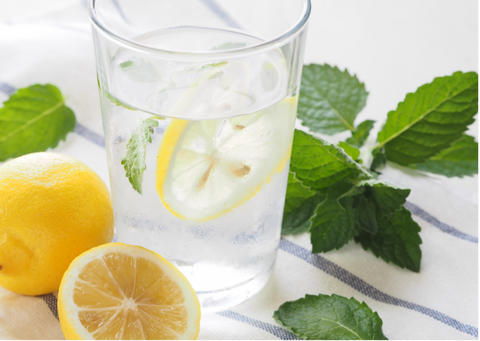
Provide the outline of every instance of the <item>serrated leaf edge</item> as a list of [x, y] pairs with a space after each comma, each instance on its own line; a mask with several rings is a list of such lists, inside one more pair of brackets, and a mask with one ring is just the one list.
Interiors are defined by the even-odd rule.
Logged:
[[[455, 93], [442, 101], [436, 106], [432, 108], [423, 114], [396, 133], [385, 139], [384, 141], [380, 142], [375, 146], [371, 149], [375, 149], [383, 147], [387, 143], [397, 137], [427, 116], [429, 114], [443, 104], [448, 100], [450, 100], [454, 97], [467, 90], [471, 88], [471, 86], [465, 88]], [[400, 106], [405, 102], [408, 97], [414, 94], [421, 88], [432, 84], [435, 80], [440, 79], [445, 77], [436, 77], [432, 82], [425, 84], [421, 86], [414, 92], [409, 93], [405, 96], [405, 100], [401, 102], [397, 105], [397, 109], [390, 112], [396, 112]], [[452, 77], [450, 76], [444, 76], [447, 77]], [[380, 130], [379, 134], [382, 132]], [[389, 112], [388, 116], [391, 113]]]
[[[378, 318], [380, 321], [382, 327], [384, 323], [376, 311], [375, 313], [363, 300], [361, 303], [353, 297], [349, 298], [337, 294], [327, 295], [322, 294], [316, 295], [309, 295], [307, 294], [303, 297], [294, 301], [288, 301], [283, 303], [274, 313], [272, 317], [283, 327], [289, 331], [302, 338], [307, 338], [308, 336], [298, 332], [296, 329], [289, 326], [282, 322], [278, 317], [278, 312], [282, 306], [289, 303], [293, 303], [297, 302], [301, 300], [305, 300], [309, 297], [318, 297], [322, 296], [326, 298], [336, 298], [345, 299], [352, 302], [358, 304], [362, 308], [371, 312], [373, 316]], [[364, 340], [355, 332], [349, 328], [345, 326], [338, 321], [334, 321], [329, 319], [323, 318], [318, 318], [321, 320], [329, 321], [340, 326], [351, 332], [358, 337], [358, 340]], [[335, 311], [337, 317], [340, 317], [334, 305], [332, 307]], [[387, 339], [381, 330], [383, 336]], [[350, 307], [346, 306], [350, 309], [351, 311]]]

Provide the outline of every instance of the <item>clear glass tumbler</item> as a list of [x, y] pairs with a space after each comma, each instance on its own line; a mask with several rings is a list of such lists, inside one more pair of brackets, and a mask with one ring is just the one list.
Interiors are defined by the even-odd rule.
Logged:
[[164, 256], [183, 272], [197, 292], [203, 311], [222, 310], [248, 299], [265, 285], [272, 272], [279, 242], [302, 66], [306, 27], [310, 11], [310, 0], [90, 0], [90, 7], [96, 56], [97, 72], [114, 210], [117, 241], [144, 246]]

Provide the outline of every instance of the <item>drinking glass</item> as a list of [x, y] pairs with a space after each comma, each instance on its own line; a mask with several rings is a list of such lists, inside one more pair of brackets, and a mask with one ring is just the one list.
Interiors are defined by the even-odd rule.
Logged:
[[204, 311], [222, 310], [248, 299], [264, 286], [272, 273], [279, 243], [302, 66], [306, 29], [310, 11], [310, 0], [91, 0], [89, 5], [96, 55], [97, 75], [115, 218], [116, 240], [145, 247], [159, 253], [182, 271], [196, 291]]

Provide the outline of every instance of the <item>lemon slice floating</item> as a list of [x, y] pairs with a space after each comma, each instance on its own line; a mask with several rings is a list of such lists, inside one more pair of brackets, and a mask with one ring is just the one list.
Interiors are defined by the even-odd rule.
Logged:
[[271, 176], [283, 169], [289, 160], [295, 120], [297, 97], [287, 98], [268, 108], [252, 114], [226, 119], [192, 121], [173, 119], [166, 130], [158, 153], [156, 174], [157, 180], [157, 191], [165, 207], [178, 218], [199, 221], [210, 220], [233, 210], [254, 196], [262, 186], [270, 181]]
[[157, 254], [141, 247], [117, 243], [101, 245], [88, 251], [74, 260], [65, 274], [59, 292], [59, 316], [63, 333], [67, 339], [158, 339], [163, 340], [186, 339], [195, 339], [199, 334], [200, 306], [196, 294], [187, 280], [173, 265]]

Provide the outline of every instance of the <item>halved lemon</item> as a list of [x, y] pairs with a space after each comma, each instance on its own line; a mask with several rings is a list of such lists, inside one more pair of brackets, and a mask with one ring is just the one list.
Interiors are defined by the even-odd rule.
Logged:
[[67, 339], [158, 339], [163, 340], [186, 339], [196, 339], [199, 333], [200, 307], [196, 294], [186, 278], [169, 262], [157, 254], [144, 248], [120, 243], [103, 244], [86, 252], [74, 260], [63, 277], [59, 292], [58, 308], [62, 331]]
[[166, 130], [158, 152], [156, 175], [157, 179], [156, 188], [164, 206], [178, 218], [196, 221], [204, 221], [212, 219], [231, 211], [253, 197], [272, 176], [283, 169], [289, 160], [296, 116], [297, 97], [289, 97], [261, 111], [251, 114], [232, 118], [196, 121], [173, 119]]

